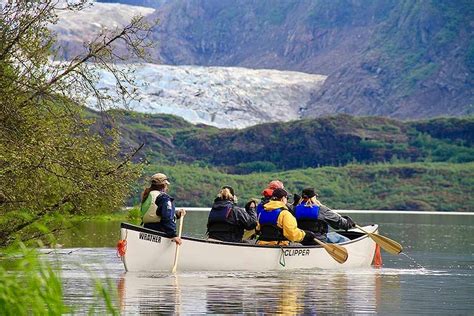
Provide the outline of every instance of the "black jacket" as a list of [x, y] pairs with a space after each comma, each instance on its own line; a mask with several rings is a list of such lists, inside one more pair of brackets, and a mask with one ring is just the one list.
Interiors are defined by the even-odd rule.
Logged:
[[251, 209], [247, 212], [246, 210], [235, 205], [233, 201], [216, 198], [209, 214], [207, 226], [209, 238], [225, 241], [234, 242], [241, 242], [243, 236], [244, 230], [250, 230], [255, 228], [257, 224], [257, 221], [255, 209]]

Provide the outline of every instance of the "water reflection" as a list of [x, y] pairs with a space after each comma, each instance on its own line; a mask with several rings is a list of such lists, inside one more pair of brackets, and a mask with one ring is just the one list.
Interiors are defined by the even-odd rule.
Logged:
[[[205, 314], [229, 314], [244, 313], [283, 314], [353, 313], [376, 313], [383, 297], [379, 270], [369, 269], [360, 271], [327, 273], [301, 270], [296, 272], [280, 274], [276, 272], [256, 273], [245, 272], [232, 274], [225, 273], [185, 274], [170, 275], [125, 273], [118, 279], [117, 285], [119, 296], [119, 304], [122, 312], [144, 314], [148, 313]], [[390, 297], [395, 297], [400, 288], [397, 274], [391, 277]]]
[[209, 313], [226, 314], [231, 313], [237, 311], [242, 311], [244, 307], [244, 292], [241, 288], [237, 288], [233, 290], [220, 286], [210, 287], [206, 288], [206, 311]]
[[[117, 287], [120, 301], [115, 305], [120, 307], [123, 315], [154, 314], [252, 314], [257, 313], [276, 314], [334, 314], [433, 315], [459, 314], [472, 315], [474, 304], [472, 297], [474, 290], [474, 236], [472, 232], [474, 216], [448, 217], [372, 214], [368, 215], [358, 214], [357, 221], [364, 223], [375, 222], [381, 224], [381, 233], [403, 243], [405, 256], [392, 256], [382, 251], [384, 267], [380, 269], [353, 270], [342, 272], [327, 272], [306, 270], [257, 273], [242, 272], [228, 273], [222, 272], [180, 273], [175, 277], [169, 274], [125, 274], [123, 264], [116, 255], [115, 245], [119, 237], [120, 222], [82, 224], [78, 236], [68, 230], [59, 242], [65, 246], [56, 255], [45, 249], [45, 258], [60, 262], [66, 303], [73, 305], [76, 313], [86, 315], [93, 301], [93, 277], [102, 280], [112, 280]], [[204, 235], [207, 212], [190, 212], [184, 230], [185, 235], [198, 237]], [[77, 236], [87, 239], [86, 244]], [[83, 248], [88, 245], [95, 248]]]
[[[123, 265], [112, 248], [80, 248], [59, 250], [57, 254], [45, 249], [45, 258], [60, 263], [66, 303], [72, 305], [75, 312], [79, 314], [87, 313], [91, 306], [96, 306], [95, 311], [105, 311], [105, 306], [101, 304], [97, 305], [93, 297], [94, 289], [94, 279], [113, 281], [119, 293], [115, 306], [120, 307], [123, 315], [154, 314], [207, 314], [211, 313], [230, 314], [276, 313], [283, 314], [368, 314], [372, 313], [389, 314], [446, 314], [453, 310], [460, 314], [472, 314], [474, 307], [472, 296], [474, 292], [472, 253], [444, 258], [436, 264], [436, 269], [411, 267], [412, 262], [403, 256], [384, 256], [384, 263], [392, 268], [350, 270], [341, 272], [303, 270], [259, 273], [241, 272], [228, 273], [224, 272], [179, 273], [175, 276], [168, 273], [146, 273], [142, 274], [124, 273]], [[423, 263], [425, 257], [429, 257], [430, 253], [423, 253], [415, 258]], [[449, 259], [458, 261], [449, 263], [454, 268], [445, 268]]]

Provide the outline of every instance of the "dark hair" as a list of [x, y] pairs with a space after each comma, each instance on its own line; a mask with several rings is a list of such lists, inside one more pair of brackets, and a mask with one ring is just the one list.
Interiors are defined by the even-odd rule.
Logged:
[[256, 208], [257, 206], [259, 202], [259, 201], [255, 199], [252, 199], [248, 201], [245, 205], [245, 207], [244, 207], [247, 212], [249, 212], [250, 211], [250, 207], [253, 202]]
[[288, 193], [285, 189], [279, 188], [278, 188], [274, 190], [272, 194], [272, 200], [280, 200], [284, 197], [288, 197]]
[[158, 184], [152, 183], [150, 187], [146, 188], [142, 193], [141, 202], [142, 203], [146, 200], [150, 192], [155, 190], [162, 191], [166, 186], [166, 184], [165, 183], [161, 184]]

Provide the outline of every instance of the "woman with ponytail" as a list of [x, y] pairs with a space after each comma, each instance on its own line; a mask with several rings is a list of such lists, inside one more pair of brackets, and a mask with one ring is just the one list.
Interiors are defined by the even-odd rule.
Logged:
[[257, 223], [255, 208], [251, 208], [247, 211], [244, 209], [236, 206], [237, 198], [232, 187], [228, 186], [222, 187], [215, 200], [209, 215], [207, 225], [208, 235], [209, 239], [232, 242], [242, 242], [242, 238], [245, 230], [251, 230], [256, 227]]
[[166, 233], [166, 235], [178, 244], [182, 243], [181, 239], [176, 232], [176, 219], [186, 214], [185, 209], [175, 210], [174, 199], [167, 194], [170, 183], [167, 176], [161, 173], [156, 173], [151, 177], [150, 186], [143, 191], [141, 198], [141, 210], [142, 220], [144, 227]]

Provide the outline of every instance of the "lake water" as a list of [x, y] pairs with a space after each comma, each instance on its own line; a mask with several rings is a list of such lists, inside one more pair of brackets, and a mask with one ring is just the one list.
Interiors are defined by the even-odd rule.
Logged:
[[[358, 269], [341, 272], [303, 270], [283, 272], [270, 271], [261, 273], [236, 271], [232, 273], [223, 272], [179, 273], [172, 275], [168, 273], [125, 273], [122, 263], [116, 255], [115, 245], [119, 238], [120, 222], [86, 222], [78, 224], [78, 232], [67, 231], [59, 240], [65, 247], [54, 252], [44, 249], [45, 257], [61, 263], [66, 301], [80, 314], [94, 308], [99, 314], [104, 306], [94, 299], [94, 280], [109, 282], [111, 288], [117, 291], [116, 305], [123, 315], [176, 313], [181, 314], [318, 314], [447, 315], [474, 315], [474, 216], [375, 214], [350, 214], [360, 224], [379, 223], [380, 233], [400, 242], [404, 247], [404, 255], [395, 256], [382, 252], [383, 268]], [[183, 235], [203, 236], [208, 212], [188, 212], [184, 225]]]

